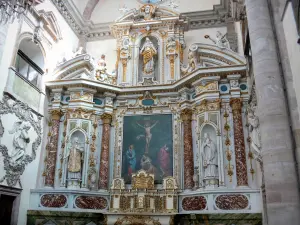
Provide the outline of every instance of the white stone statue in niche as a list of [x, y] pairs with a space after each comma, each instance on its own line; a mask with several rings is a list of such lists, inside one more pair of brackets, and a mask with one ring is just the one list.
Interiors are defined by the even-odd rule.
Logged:
[[80, 185], [82, 173], [82, 163], [84, 155], [84, 148], [82, 147], [78, 137], [73, 137], [71, 145], [68, 149], [65, 156], [65, 159], [67, 159], [67, 173], [68, 187], [72, 186], [77, 187], [81, 186]]
[[251, 147], [259, 154], [260, 154], [261, 144], [261, 137], [259, 125], [259, 119], [255, 114], [255, 110], [256, 106], [253, 104], [252, 103], [248, 109], [248, 121], [250, 134], [251, 140]]
[[11, 131], [9, 131], [10, 134], [14, 134], [13, 141], [13, 149], [10, 155], [11, 161], [16, 162], [21, 161], [24, 156], [26, 152], [26, 148], [30, 140], [28, 132], [31, 127], [30, 123], [26, 121], [26, 122], [19, 121], [14, 123], [13, 128]]
[[154, 73], [155, 67], [154, 56], [157, 55], [157, 51], [154, 45], [148, 37], [146, 37], [145, 43], [141, 49], [140, 54], [142, 55], [143, 59], [143, 71], [144, 75], [151, 75]]
[[215, 144], [211, 139], [208, 133], [204, 133], [204, 138], [202, 146], [203, 168], [204, 166], [204, 178], [218, 177], [218, 152]]
[[230, 45], [228, 39], [226, 37], [227, 34], [223, 35], [220, 31], [217, 31], [216, 35], [216, 39], [213, 39], [208, 35], [203, 36], [207, 39], [209, 39], [217, 46], [222, 49], [230, 49]]

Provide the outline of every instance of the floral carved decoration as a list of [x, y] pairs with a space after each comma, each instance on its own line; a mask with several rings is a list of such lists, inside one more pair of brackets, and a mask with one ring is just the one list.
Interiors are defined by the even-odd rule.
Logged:
[[217, 197], [215, 201], [216, 207], [222, 210], [242, 210], [247, 208], [249, 204], [249, 202], [248, 198], [244, 195], [238, 194], [234, 194], [236, 195], [221, 195]]
[[48, 195], [43, 195], [41, 198], [40, 204], [44, 207], [51, 208], [60, 208], [65, 207], [67, 203], [67, 199], [65, 195], [60, 195], [46, 194]]
[[107, 199], [106, 199], [102, 197], [83, 196], [82, 196], [80, 196], [76, 198], [75, 203], [76, 207], [83, 209], [89, 209], [102, 210], [107, 208], [108, 204]]
[[[14, 139], [19, 138], [18, 136], [19, 131], [25, 131], [26, 134], [31, 128], [35, 131], [37, 135], [36, 139], [32, 143], [32, 147], [30, 155], [26, 153], [25, 149], [21, 148], [17, 148], [16, 143], [13, 143], [14, 149], [16, 151], [18, 151], [18, 158], [14, 157], [8, 148], [4, 145], [0, 143], [0, 152], [4, 159], [4, 165], [5, 175], [0, 178], [0, 183], [2, 183], [6, 180], [8, 186], [14, 187], [18, 181], [21, 187], [22, 187], [20, 179], [21, 175], [24, 173], [26, 166], [32, 162], [36, 157], [36, 153], [41, 143], [41, 134], [42, 130], [41, 125], [41, 116], [35, 114], [29, 106], [18, 100], [12, 99], [9, 95], [4, 95], [2, 101], [0, 101], [0, 139], [4, 136], [5, 129], [2, 124], [2, 116], [8, 114], [14, 115], [19, 119], [14, 124], [14, 132], [8, 131], [9, 133], [14, 135]], [[22, 137], [19, 135], [21, 139], [27, 143], [31, 142], [29, 138]]]
[[207, 201], [205, 197], [203, 196], [197, 196], [193, 197], [187, 197], [183, 199], [182, 204], [182, 208], [186, 211], [197, 211], [206, 209], [207, 203]]

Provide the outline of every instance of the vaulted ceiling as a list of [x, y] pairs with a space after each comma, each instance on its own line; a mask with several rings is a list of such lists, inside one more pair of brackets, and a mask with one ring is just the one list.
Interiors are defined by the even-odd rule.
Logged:
[[[118, 9], [126, 7], [128, 10], [136, 8], [139, 8], [144, 0], [52, 0], [52, 1], [76, 33], [80, 36], [84, 36], [89, 41], [101, 39], [112, 38], [109, 27], [116, 19], [122, 16], [122, 12]], [[227, 19], [231, 17], [233, 5], [237, 0], [167, 0], [161, 5], [169, 7], [171, 2], [178, 4], [178, 8], [173, 10], [179, 11], [181, 15], [189, 18], [189, 29], [197, 29], [207, 27], [222, 26], [226, 24]]]

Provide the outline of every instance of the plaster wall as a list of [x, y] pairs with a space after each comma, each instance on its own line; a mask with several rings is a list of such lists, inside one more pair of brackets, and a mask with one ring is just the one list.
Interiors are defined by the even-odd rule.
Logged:
[[[46, 64], [44, 68], [45, 72], [40, 90], [44, 92], [44, 81], [51, 79], [51, 72], [55, 67], [60, 55], [61, 55], [65, 52], [74, 52], [78, 44], [78, 38], [62, 17], [50, 0], [46, 0], [45, 2], [37, 6], [37, 10], [51, 11], [53, 12], [58, 22], [62, 36], [62, 39], [56, 43], [52, 40], [44, 41], [43, 39], [42, 44], [44, 51], [45, 62]], [[2, 98], [4, 90], [8, 91], [9, 82], [8, 78], [12, 76], [16, 79], [22, 80], [9, 70], [9, 66], [14, 66], [16, 53], [19, 46], [20, 38], [25, 34], [32, 34], [36, 22], [31, 15], [28, 15], [28, 19], [20, 23], [16, 22], [10, 25], [7, 30], [5, 45], [1, 46], [3, 52], [3, 56], [0, 65], [1, 82], [0, 83], [0, 101]], [[39, 173], [39, 163], [43, 161], [44, 155], [42, 151], [45, 141], [42, 141], [42, 143], [37, 150], [37, 154], [35, 160], [27, 165], [24, 172], [21, 177], [21, 186], [17, 183], [16, 188], [22, 188], [18, 218], [18, 225], [26, 225], [26, 215], [29, 208], [30, 200], [30, 190], [36, 188], [37, 178], [42, 173]], [[1, 144], [5, 145], [9, 150], [13, 149], [13, 134], [8, 133], [13, 127], [14, 123], [19, 120], [14, 114], [8, 114], [4, 116], [1, 116], [5, 132]], [[42, 115], [45, 116], [42, 120], [43, 134], [47, 133], [47, 127], [45, 106], [47, 101], [47, 96], [43, 93], [39, 93], [39, 102], [37, 107], [35, 107], [28, 102], [24, 101], [25, 98], [31, 98], [31, 96], [19, 96], [10, 89], [10, 93], [20, 100], [29, 104], [29, 106]], [[30, 154], [32, 144], [37, 135], [32, 128], [29, 132], [30, 144], [26, 147], [26, 152]], [[0, 179], [5, 175], [4, 164], [4, 157], [0, 152]], [[28, 85], [28, 90], [37, 92], [37, 91]], [[5, 34], [5, 29], [1, 29], [1, 33]], [[1, 185], [7, 186], [6, 180]], [[21, 86], [23, 88], [26, 83]]]
[[300, 112], [300, 89], [298, 88], [300, 84], [300, 79], [299, 75], [300, 67], [299, 61], [300, 55], [300, 45], [297, 44], [298, 38], [297, 30], [296, 26], [295, 19], [291, 3], [289, 3], [286, 9], [286, 11], [283, 18], [283, 26], [286, 42], [287, 49], [292, 72], [294, 80], [294, 87], [295, 89], [298, 106], [298, 112]]
[[60, 30], [62, 38], [62, 39], [57, 42], [52, 44], [51, 49], [48, 53], [47, 58], [47, 67], [49, 71], [49, 73], [56, 67], [57, 61], [61, 59], [64, 55], [69, 55], [76, 51], [77, 49], [78, 44], [79, 40], [77, 36], [76, 35], [56, 8], [51, 2], [50, 0], [46, 0], [44, 3], [40, 4], [36, 7], [38, 11], [39, 10], [42, 10], [49, 11], [53, 12], [57, 20]]

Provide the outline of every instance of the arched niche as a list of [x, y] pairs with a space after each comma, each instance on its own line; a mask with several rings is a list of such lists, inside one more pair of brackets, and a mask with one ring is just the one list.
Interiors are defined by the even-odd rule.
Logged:
[[[159, 53], [159, 42], [157, 38], [153, 36], [146, 36], [141, 39], [139, 47], [139, 56], [140, 54], [139, 61], [139, 82], [141, 82], [143, 81], [143, 77], [149, 77], [154, 76], [152, 77], [156, 80], [158, 79], [159, 67], [158, 63]], [[147, 38], [152, 42], [157, 51], [157, 54], [153, 57], [154, 59], [154, 67], [155, 69], [153, 75], [147, 75], [143, 73], [144, 64], [143, 61], [143, 57], [141, 53], [141, 51], [147, 39]]]
[[151, 76], [143, 76], [142, 69], [143, 71], [143, 58], [141, 54], [141, 50], [147, 38], [151, 39], [150, 40], [156, 48], [157, 50], [157, 54], [154, 58], [155, 68], [153, 79], [154, 77], [154, 81], [160, 82], [161, 80], [161, 74], [163, 69], [161, 64], [162, 58], [162, 41], [160, 36], [156, 33], [151, 33], [151, 35], [147, 35], [147, 33], [144, 33], [144, 34], [138, 37], [136, 41], [137, 50], [138, 60], [139, 58], [137, 69], [137, 83], [143, 82], [143, 77], [148, 78]]
[[42, 76], [44, 74], [45, 64], [45, 52], [39, 43], [38, 45], [33, 42], [30, 36], [30, 34], [23, 34], [25, 35], [21, 36], [21, 40], [18, 45], [17, 48], [14, 66], [19, 74], [32, 84], [37, 87], [39, 87], [41, 82]]
[[70, 135], [70, 139], [69, 142], [71, 143], [74, 138], [77, 137], [79, 139], [80, 143], [85, 143], [85, 139], [86, 139], [84, 132], [84, 131], [78, 129], [74, 130]]
[[[79, 129], [77, 128], [72, 130], [68, 136], [68, 142], [66, 146], [67, 146], [63, 155], [64, 155], [64, 159], [62, 169], [63, 167], [63, 176], [61, 182], [61, 186], [62, 186], [73, 189], [84, 188], [86, 187], [87, 179], [87, 175], [89, 150], [88, 145], [86, 142], [88, 135], [83, 129]], [[73, 140], [78, 137], [79, 146], [84, 150], [81, 154], [82, 161], [81, 164], [81, 185], [78, 181], [74, 187], [74, 181], [68, 183], [68, 160], [69, 160], [68, 156], [68, 152], [72, 150], [72, 146]], [[72, 185], [69, 184], [72, 183]]]
[[219, 186], [223, 186], [224, 175], [223, 164], [222, 143], [222, 138], [219, 134], [217, 125], [212, 122], [207, 122], [203, 124], [202, 124], [199, 130], [200, 130], [200, 136], [199, 141], [200, 139], [199, 148], [199, 160], [198, 164], [199, 168], [199, 177], [200, 185], [202, 186], [205, 184], [203, 183], [204, 177], [204, 169], [203, 152], [204, 142], [207, 137], [211, 138], [210, 139], [214, 144], [217, 149], [217, 153], [216, 157], [218, 158], [218, 175]]

